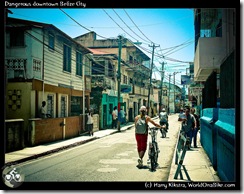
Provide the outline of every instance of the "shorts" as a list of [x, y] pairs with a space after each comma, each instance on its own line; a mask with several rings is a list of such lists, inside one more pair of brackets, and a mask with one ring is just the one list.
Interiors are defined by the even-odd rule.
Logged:
[[167, 121], [160, 120], [160, 125], [167, 124]]
[[93, 129], [93, 124], [87, 124], [87, 131], [92, 131]]
[[135, 134], [136, 139], [137, 143], [137, 148], [138, 152], [145, 151], [146, 151], [147, 146], [147, 142], [148, 136], [147, 134]]

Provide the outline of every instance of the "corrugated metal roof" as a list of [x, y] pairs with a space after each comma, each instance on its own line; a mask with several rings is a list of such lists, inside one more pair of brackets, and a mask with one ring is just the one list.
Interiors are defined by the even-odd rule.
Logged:
[[95, 55], [112, 55], [112, 53], [108, 53], [97, 49], [93, 49], [89, 48], [87, 49], [89, 50]]

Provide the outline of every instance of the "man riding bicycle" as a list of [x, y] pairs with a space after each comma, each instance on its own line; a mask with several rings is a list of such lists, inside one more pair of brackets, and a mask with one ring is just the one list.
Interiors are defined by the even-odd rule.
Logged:
[[[162, 108], [162, 110], [159, 115], [160, 123], [160, 124], [162, 127], [165, 123], [166, 125], [166, 132], [168, 132], [168, 126], [169, 128], [168, 119], [168, 115], [166, 111], [165, 112], [165, 108]], [[162, 134], [162, 129], [160, 130], [161, 132]]]

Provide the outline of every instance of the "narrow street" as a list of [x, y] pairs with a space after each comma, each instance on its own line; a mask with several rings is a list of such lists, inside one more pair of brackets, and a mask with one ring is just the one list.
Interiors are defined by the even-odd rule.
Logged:
[[[159, 160], [159, 166], [155, 172], [151, 172], [146, 165], [148, 155], [147, 151], [144, 158], [144, 163], [145, 167], [139, 170], [136, 166], [138, 157], [134, 132], [134, 127], [124, 132], [114, 134], [61, 152], [24, 163], [18, 165], [25, 177], [25, 182], [47, 182], [51, 181], [78, 182], [76, 181], [83, 182], [92, 181], [96, 182], [103, 181], [167, 181], [175, 147], [177, 135], [179, 130], [179, 122], [177, 121], [178, 115], [169, 115], [169, 122], [170, 128], [166, 138], [161, 138], [160, 133], [158, 133], [157, 139], [160, 147]], [[154, 121], [158, 122], [158, 119]]]
[[[239, 153], [240, 136], [237, 89], [239, 64], [237, 59], [239, 48], [238, 16], [240, 15], [240, 6], [214, 7], [191, 5], [181, 8], [173, 3], [170, 9], [158, 6], [135, 8], [107, 7], [103, 1], [100, 7], [96, 2], [94, 9], [90, 3], [78, 2], [12, 2], [4, 1], [4, 62], [3, 76], [4, 80], [4, 128], [2, 132], [2, 183], [4, 187], [29, 191], [29, 186], [35, 189], [48, 189], [43, 183], [47, 183], [61, 190], [66, 189], [72, 190], [78, 189], [99, 190], [103, 187], [113, 190], [128, 190], [126, 184], [130, 185], [130, 189], [169, 189], [224, 188], [240, 188]], [[143, 160], [139, 159], [136, 138], [146, 138], [135, 136], [134, 122], [136, 114], [143, 114], [143, 109], [158, 124], [163, 112], [168, 113], [169, 129], [165, 138], [158, 129], [157, 138], [159, 151], [156, 171], [151, 171], [148, 153], [152, 136], [148, 134], [147, 148]], [[137, 133], [145, 133], [144, 127], [140, 126]], [[180, 135], [181, 120], [184, 124]], [[178, 115], [183, 116], [185, 120], [178, 119]]]

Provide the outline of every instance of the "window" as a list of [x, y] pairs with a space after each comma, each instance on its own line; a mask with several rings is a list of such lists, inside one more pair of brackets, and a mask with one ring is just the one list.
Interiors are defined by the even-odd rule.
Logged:
[[97, 61], [97, 63], [93, 63], [92, 71], [92, 75], [104, 75], [105, 73], [105, 62], [103, 61]]
[[109, 62], [108, 65], [108, 72], [107, 76], [113, 78], [114, 76], [114, 69], [115, 69], [113, 65]]
[[66, 113], [67, 112], [66, 109], [67, 105], [67, 101], [65, 96], [61, 96], [61, 117], [66, 117], [67, 116]]
[[82, 108], [81, 110], [82, 104], [82, 97], [72, 96], [71, 99], [71, 116], [79, 116], [82, 112]]
[[68, 47], [70, 46], [64, 44], [63, 51], [63, 70], [71, 73], [71, 47]]
[[49, 49], [55, 50], [54, 49], [54, 36], [51, 34], [49, 34]]
[[54, 95], [48, 95], [47, 98], [47, 114], [50, 114], [52, 118], [53, 116], [54, 118]]
[[25, 46], [24, 43], [24, 31], [22, 31], [19, 29], [18, 31], [16, 30], [11, 31], [10, 34], [10, 45], [11, 47], [18, 46]]
[[127, 76], [123, 75], [123, 83], [126, 84], [127, 84]]
[[82, 54], [80, 52], [76, 52], [76, 75], [82, 76]]
[[209, 29], [201, 29], [200, 32], [200, 37], [212, 37], [211, 32], [211, 30]]

